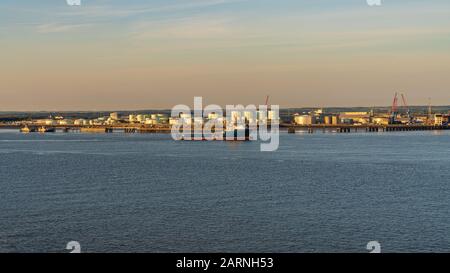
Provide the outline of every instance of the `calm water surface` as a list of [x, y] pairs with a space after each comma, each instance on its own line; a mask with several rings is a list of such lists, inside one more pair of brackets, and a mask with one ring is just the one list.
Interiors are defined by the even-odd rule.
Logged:
[[282, 134], [278, 152], [261, 153], [257, 142], [236, 143], [212, 142], [173, 142], [169, 135], [125, 134], [92, 135], [86, 134], [24, 134], [0, 130], [0, 252], [65, 252], [66, 243], [73, 240], [79, 241], [84, 252], [366, 252], [367, 241], [378, 240], [384, 252], [450, 251], [450, 132], [427, 132], [293, 135]]

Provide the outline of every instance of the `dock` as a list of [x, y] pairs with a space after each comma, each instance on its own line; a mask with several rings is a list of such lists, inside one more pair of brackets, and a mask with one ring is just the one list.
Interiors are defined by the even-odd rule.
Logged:
[[90, 133], [111, 133], [115, 132], [132, 133], [171, 133], [171, 127], [167, 126], [163, 127], [154, 127], [135, 125], [122, 125], [100, 126], [94, 126], [72, 125], [42, 125], [38, 124], [34, 125], [6, 125], [0, 124], [0, 129], [12, 129], [30, 133], [35, 132], [58, 132], [56, 131], [67, 133], [71, 132]]
[[431, 125], [413, 125], [415, 124], [407, 125], [375, 125], [371, 124], [363, 125], [354, 125], [338, 124], [334, 125], [324, 124], [298, 125], [284, 123], [280, 125], [280, 128], [287, 129], [289, 133], [293, 134], [299, 131], [311, 133], [320, 132], [326, 132], [347, 133], [356, 132], [354, 133], [363, 132], [396, 132], [419, 131], [448, 130], [450, 130], [450, 125], [443, 125], [439, 126]]
[[[321, 132], [348, 133], [369, 132], [369, 133], [378, 132], [397, 132], [420, 131], [450, 130], [450, 125], [443, 125], [439, 126], [433, 125], [414, 124], [406, 125], [375, 125], [371, 124], [363, 125], [335, 124], [337, 125], [323, 124], [297, 125], [286, 123], [282, 123], [280, 126], [280, 130], [284, 130], [289, 133], [304, 132], [310, 133]], [[0, 129], [14, 129], [29, 133], [36, 132], [63, 132], [67, 133], [71, 132], [92, 133], [111, 133], [115, 132], [130, 133], [158, 133], [171, 134], [171, 126], [164, 126], [154, 127], [138, 125], [122, 125], [100, 126], [60, 125], [53, 125], [49, 126], [43, 125], [6, 125], [0, 124]]]

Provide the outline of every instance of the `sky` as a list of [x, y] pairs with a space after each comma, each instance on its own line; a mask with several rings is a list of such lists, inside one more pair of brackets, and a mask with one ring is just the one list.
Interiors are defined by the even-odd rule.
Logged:
[[427, 105], [430, 97], [434, 105], [450, 105], [450, 0], [384, 0], [379, 7], [369, 6], [365, 0], [106, 0], [82, 0], [81, 6], [68, 6], [65, 0], [1, 0], [0, 8], [0, 111], [114, 110], [169, 109], [178, 104], [193, 105], [193, 96], [202, 96], [205, 104], [264, 104], [266, 95], [270, 95], [270, 103], [284, 107], [385, 106], [390, 105], [395, 92], [404, 92], [410, 105]]

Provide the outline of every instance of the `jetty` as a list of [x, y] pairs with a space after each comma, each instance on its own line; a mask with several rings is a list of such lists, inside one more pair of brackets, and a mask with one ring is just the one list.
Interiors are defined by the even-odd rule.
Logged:
[[[373, 125], [375, 124], [359, 125], [335, 124], [337, 125], [323, 124], [297, 125], [286, 123], [280, 123], [280, 130], [285, 131], [289, 133], [304, 132], [310, 133], [321, 132], [348, 133], [369, 132], [397, 132], [420, 131], [446, 130], [450, 130], [450, 125], [433, 125], [413, 124]], [[53, 125], [49, 126], [43, 125], [30, 125], [26, 124], [22, 125], [6, 125], [0, 124], [0, 129], [17, 129], [24, 133], [28, 133], [39, 132], [43, 133], [60, 131], [61, 132], [102, 133], [171, 133], [171, 126], [160, 126], [156, 127], [152, 126], [130, 125], [93, 126], [71, 125]]]
[[371, 124], [363, 125], [351, 125], [339, 124], [335, 125], [323, 124], [299, 125], [296, 125], [284, 123], [280, 125], [280, 128], [286, 129], [289, 133], [304, 132], [310, 133], [321, 132], [351, 133], [352, 132], [356, 133], [361, 132], [396, 132], [419, 131], [448, 130], [450, 130], [450, 125], [443, 125], [439, 126], [433, 125], [416, 125], [412, 124], [408, 125], [375, 125]]

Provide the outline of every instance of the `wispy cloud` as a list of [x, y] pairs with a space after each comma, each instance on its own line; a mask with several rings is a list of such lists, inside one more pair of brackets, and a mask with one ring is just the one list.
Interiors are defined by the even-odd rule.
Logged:
[[95, 5], [85, 6], [75, 11], [63, 12], [62, 15], [70, 15], [92, 17], [124, 17], [135, 16], [149, 13], [166, 12], [171, 12], [183, 10], [206, 8], [207, 7], [222, 5], [246, 1], [251, 1], [249, 0], [190, 0], [168, 5], [155, 6], [144, 5], [127, 8], [114, 6], [110, 5]]
[[156, 39], [208, 39], [219, 38], [223, 39], [233, 34], [236, 30], [233, 24], [233, 20], [229, 18], [196, 17], [194, 18], [182, 18], [174, 20], [162, 21], [143, 21], [133, 24], [132, 29], [132, 37], [139, 40]]
[[44, 24], [38, 25], [35, 30], [39, 33], [57, 33], [73, 31], [88, 27], [91, 25], [89, 24], [64, 24], [53, 23], [49, 24]]

